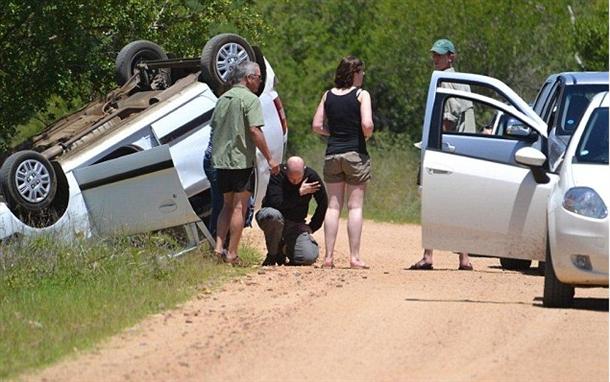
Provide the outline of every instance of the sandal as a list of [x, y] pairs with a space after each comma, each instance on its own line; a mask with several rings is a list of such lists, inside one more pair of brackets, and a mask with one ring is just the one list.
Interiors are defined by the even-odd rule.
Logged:
[[214, 254], [218, 263], [223, 263], [225, 262], [226, 254], [226, 250], [224, 250], [221, 252], [214, 251]]
[[473, 266], [470, 264], [464, 265], [460, 264], [458, 268], [458, 270], [462, 270], [471, 271], [473, 270]]
[[233, 258], [229, 258], [225, 255], [223, 259], [224, 263], [235, 266], [243, 266], [243, 263], [239, 257], [240, 256], [236, 256]]
[[412, 265], [407, 269], [411, 270], [433, 270], [433, 265], [430, 263], [420, 261]]

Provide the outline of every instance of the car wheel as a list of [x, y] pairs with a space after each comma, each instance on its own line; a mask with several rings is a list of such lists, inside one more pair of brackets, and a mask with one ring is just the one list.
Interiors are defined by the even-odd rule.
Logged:
[[545, 267], [544, 289], [543, 294], [543, 306], [548, 307], [569, 307], [573, 305], [575, 288], [572, 286], [563, 283], [557, 279], [551, 257], [549, 245], [547, 245]]
[[223, 93], [229, 87], [229, 75], [238, 64], [247, 60], [256, 62], [256, 57], [254, 51], [248, 42], [239, 35], [228, 33], [216, 35], [206, 43], [202, 51], [201, 58], [202, 78], [217, 96]]
[[57, 189], [57, 177], [54, 169], [49, 160], [36, 151], [19, 151], [8, 157], [0, 169], [0, 185], [8, 205], [12, 209], [21, 207], [29, 211], [39, 211], [45, 209], [53, 202]]
[[[138, 40], [130, 43], [123, 47], [118, 54], [116, 60], [115, 65], [117, 81], [120, 86], [124, 85], [136, 72], [136, 65], [144, 61], [168, 59], [166, 52], [158, 45], [150, 41], [144, 40]], [[145, 87], [149, 87], [151, 82], [156, 78], [160, 78], [164, 81], [168, 82], [171, 76], [169, 67], [163, 69], [159, 69], [146, 76], [148, 83], [142, 84]]]
[[500, 262], [503, 269], [510, 270], [525, 270], [530, 268], [531, 264], [531, 260], [526, 260], [507, 258], [500, 258]]

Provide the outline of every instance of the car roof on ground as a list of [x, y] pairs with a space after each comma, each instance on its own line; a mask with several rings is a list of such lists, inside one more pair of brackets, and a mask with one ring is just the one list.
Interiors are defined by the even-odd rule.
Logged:
[[609, 72], [563, 72], [561, 73], [554, 74], [548, 77], [547, 82], [551, 80], [554, 81], [559, 77], [563, 78], [567, 85], [584, 84], [608, 84], [609, 80]]

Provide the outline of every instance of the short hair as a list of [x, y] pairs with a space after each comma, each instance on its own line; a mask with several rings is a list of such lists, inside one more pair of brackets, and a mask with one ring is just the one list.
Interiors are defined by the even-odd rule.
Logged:
[[361, 60], [354, 56], [349, 56], [342, 58], [336, 70], [334, 82], [337, 88], [348, 88], [352, 86], [353, 82], [354, 74], [364, 69], [364, 64]]
[[260, 66], [256, 62], [248, 61], [243, 61], [236, 66], [230, 73], [227, 79], [230, 84], [236, 84], [249, 75], [256, 74], [256, 69]]

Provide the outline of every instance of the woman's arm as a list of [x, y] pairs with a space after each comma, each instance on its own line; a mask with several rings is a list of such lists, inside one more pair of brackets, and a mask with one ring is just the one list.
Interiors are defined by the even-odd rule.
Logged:
[[320, 135], [325, 136], [329, 136], [330, 134], [328, 130], [324, 127], [325, 121], [325, 114], [324, 105], [327, 93], [325, 92], [318, 106], [313, 118], [312, 127], [313, 132]]
[[359, 97], [361, 113], [361, 126], [364, 137], [368, 139], [373, 135], [374, 126], [372, 116], [372, 112], [371, 99], [370, 95], [367, 90], [362, 90]]

